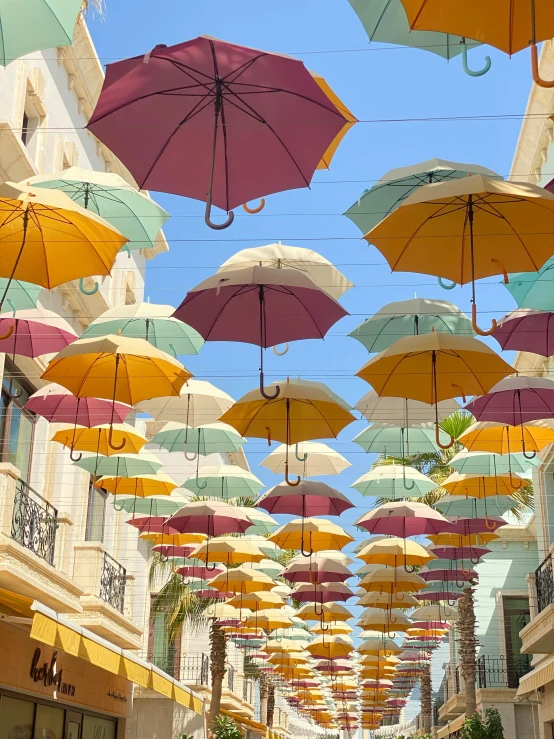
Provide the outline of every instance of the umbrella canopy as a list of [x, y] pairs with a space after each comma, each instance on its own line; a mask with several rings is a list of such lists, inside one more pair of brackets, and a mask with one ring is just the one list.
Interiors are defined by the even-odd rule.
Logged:
[[183, 483], [182, 487], [202, 496], [215, 496], [224, 498], [241, 497], [247, 497], [255, 495], [264, 487], [263, 483], [251, 473], [236, 465], [221, 464], [200, 467], [196, 475]]
[[297, 612], [297, 617], [304, 621], [318, 621], [324, 623], [339, 621], [342, 622], [349, 621], [352, 617], [352, 613], [345, 607], [337, 603], [324, 604], [316, 609], [316, 604], [308, 603], [300, 608]]
[[443, 606], [431, 605], [429, 606], [423, 606], [415, 610], [412, 615], [414, 622], [428, 621], [435, 622], [442, 622], [446, 621], [451, 623], [456, 621], [458, 618], [458, 611], [448, 606]]
[[413, 622], [399, 610], [387, 611], [379, 609], [368, 609], [369, 612], [364, 614], [358, 623], [365, 629], [370, 630], [377, 631], [381, 633], [406, 632], [411, 626]]
[[269, 631], [279, 628], [285, 628], [293, 623], [290, 617], [283, 613], [282, 609], [266, 609], [257, 612], [246, 618], [243, 622], [245, 626], [253, 626]]
[[498, 495], [493, 498], [480, 500], [473, 498], [464, 499], [459, 496], [446, 495], [434, 504], [445, 516], [453, 516], [469, 518], [482, 518], [486, 516], [492, 516], [501, 517], [508, 511], [518, 503], [513, 497], [506, 495]]
[[554, 417], [554, 381], [545, 378], [523, 377], [518, 376], [505, 378], [492, 388], [487, 395], [476, 398], [466, 406], [478, 421], [488, 421], [515, 426], [532, 421], [546, 419]]
[[422, 568], [419, 573], [422, 579], [426, 582], [461, 582], [473, 580], [478, 578], [478, 573], [472, 570], [468, 570], [453, 567], [451, 563], [446, 564], [443, 561], [441, 569], [429, 568]]
[[264, 561], [265, 555], [258, 546], [241, 538], [226, 536], [219, 536], [214, 540], [201, 543], [194, 551], [191, 555], [205, 563], [218, 562], [223, 562], [228, 566], [247, 563], [254, 563]]
[[372, 390], [359, 400], [355, 407], [370, 423], [385, 424], [393, 424], [404, 428], [434, 422], [437, 410], [440, 422], [462, 407], [453, 398], [436, 403], [436, 411], [434, 405], [406, 398], [384, 396], [380, 396]]
[[117, 454], [109, 456], [103, 456], [95, 454], [88, 456], [83, 455], [82, 459], [73, 463], [78, 467], [98, 477], [104, 476], [123, 477], [130, 477], [145, 474], [154, 474], [158, 472], [163, 465], [153, 454], [140, 450], [138, 454]]
[[363, 495], [395, 500], [410, 497], [422, 496], [438, 487], [436, 483], [413, 467], [394, 464], [388, 465], [378, 465], [374, 467], [355, 481], [351, 486]]
[[[301, 62], [286, 56], [264, 52], [202, 36], [171, 47], [159, 46], [147, 54], [108, 65], [105, 83], [96, 108], [88, 127], [129, 169], [141, 189], [159, 190], [207, 201], [205, 218], [208, 225], [214, 226], [210, 219], [211, 202], [227, 211], [249, 200], [284, 190], [307, 186], [326, 151], [349, 120], [329, 98]], [[138, 118], [144, 123], [144, 133], [131, 139], [126, 133]], [[167, 88], [178, 92], [168, 96]]]
[[251, 523], [247, 516], [241, 510], [222, 501], [213, 502], [201, 501], [188, 503], [168, 520], [168, 526], [175, 531], [181, 533], [202, 533], [211, 537], [234, 533], [244, 533]]
[[394, 640], [384, 637], [386, 638], [371, 638], [363, 641], [358, 647], [358, 652], [362, 654], [380, 656], [388, 656], [400, 654], [402, 652], [402, 648]]
[[[101, 172], [75, 167], [71, 167], [61, 172], [37, 176], [27, 180], [29, 184], [36, 187], [60, 190], [85, 209], [101, 217], [111, 224], [128, 239], [127, 249], [145, 249], [154, 248], [156, 237], [170, 216], [167, 212], [153, 200], [133, 187], [120, 176], [114, 173]], [[132, 306], [119, 306], [118, 311]], [[109, 331], [105, 333], [117, 333], [117, 331]]]
[[532, 353], [547, 357], [554, 355], [554, 312], [534, 310], [527, 308], [521, 308], [504, 317], [499, 323], [493, 335], [505, 351], [519, 351]]
[[[120, 511], [125, 511], [134, 515], [143, 515], [157, 517], [169, 517], [182, 507], [183, 502], [169, 497], [153, 497], [148, 500], [137, 499], [134, 495], [131, 497], [117, 500], [117, 509]], [[98, 486], [103, 488], [103, 480]], [[137, 479], [142, 477], [144, 480], [144, 476], [137, 475]], [[189, 552], [182, 556], [190, 556]]]
[[[436, 453], [440, 448], [436, 439], [437, 433], [435, 427], [431, 424], [407, 427], [399, 427], [381, 423], [374, 423], [356, 436], [353, 441], [368, 453], [375, 453], [387, 456], [405, 457], [410, 454], [417, 454]], [[448, 442], [448, 435], [439, 430], [438, 435], [438, 441], [445, 446]]]
[[364, 528], [372, 534], [382, 534], [405, 538], [413, 536], [442, 533], [450, 531], [452, 527], [444, 516], [430, 507], [422, 503], [397, 501], [388, 503], [370, 511], [362, 516], [355, 522], [356, 526]]
[[219, 452], [231, 452], [238, 451], [246, 441], [229, 425], [219, 422], [201, 425], [195, 428], [179, 422], [169, 422], [153, 437], [151, 442], [171, 452], [183, 452], [207, 456]]
[[303, 583], [296, 585], [292, 592], [291, 597], [295, 600], [299, 602], [326, 603], [331, 602], [345, 602], [354, 596], [354, 594], [347, 585], [339, 582], [321, 584]]
[[290, 549], [303, 550], [303, 545], [306, 540], [310, 553], [331, 549], [341, 550], [354, 539], [340, 527], [324, 519], [309, 518], [294, 519], [282, 526], [268, 538], [282, 549]]
[[305, 649], [314, 657], [333, 660], [343, 657], [347, 657], [353, 652], [355, 648], [350, 639], [344, 636], [338, 635], [331, 636], [323, 635], [313, 640]]
[[249, 609], [254, 612], [266, 609], [283, 608], [283, 598], [274, 592], [269, 591], [267, 592], [240, 594], [236, 595], [227, 601], [228, 604], [241, 609]]
[[[71, 280], [97, 275], [109, 275], [119, 249], [126, 243], [127, 239], [104, 220], [86, 211], [61, 192], [50, 190], [43, 190], [4, 182], [0, 187], [0, 221], [2, 225], [0, 242], [3, 256], [0, 271], [0, 277], [9, 279], [0, 298], [0, 310], [3, 304], [12, 280], [23, 280], [50, 289]], [[67, 258], [69, 252], [77, 258]]]
[[257, 505], [274, 514], [287, 514], [306, 517], [325, 515], [339, 516], [345, 511], [355, 506], [343, 494], [322, 482], [303, 480], [298, 486], [290, 487], [285, 483], [275, 486], [265, 493], [256, 501]]
[[118, 423], [123, 423], [133, 408], [122, 403], [113, 403], [104, 399], [94, 398], [75, 398], [69, 390], [55, 383], [51, 383], [40, 389], [31, 396], [25, 405], [26, 409], [43, 417], [51, 423], [69, 423], [73, 422], [81, 426], [89, 427], [110, 423], [113, 411], [114, 420]]
[[144, 339], [160, 350], [174, 357], [184, 354], [189, 355], [194, 355], [198, 354], [204, 342], [202, 338], [194, 329], [177, 319], [172, 317], [175, 309], [168, 305], [157, 305], [143, 302], [122, 306], [117, 306], [108, 310], [92, 322], [83, 334], [84, 338], [100, 337], [111, 334], [122, 335], [131, 338]]
[[[498, 534], [491, 532], [467, 535], [466, 536], [456, 533], [444, 533], [436, 535], [429, 535], [429, 538], [436, 546], [432, 548], [432, 552], [436, 552], [437, 547], [454, 547], [458, 548], [475, 547], [481, 547], [493, 540], [498, 538]], [[434, 559], [437, 555], [433, 554]]]
[[28, 282], [24, 282], [17, 280], [9, 280], [8, 278], [0, 277], [0, 295], [6, 293], [5, 302], [12, 311], [23, 310], [29, 310], [37, 307], [38, 302], [38, 298], [43, 288]]
[[510, 292], [520, 309], [530, 309], [541, 311], [550, 311], [554, 310], [554, 300], [551, 288], [554, 265], [554, 256], [546, 261], [544, 265], [536, 272], [522, 272], [509, 275], [509, 283], [503, 285]]
[[[391, 170], [384, 175], [379, 181], [363, 194], [344, 214], [355, 223], [364, 235], [377, 225], [385, 217], [395, 210], [406, 198], [423, 185], [467, 177], [468, 174], [482, 174], [492, 177], [498, 176], [495, 172], [479, 165], [458, 163], [435, 158], [421, 163]], [[406, 46], [423, 45], [417, 42], [419, 32], [410, 31], [405, 14], [400, 6], [400, 0], [392, 0], [388, 2], [385, 12], [381, 13], [382, 8], [370, 6], [363, 0], [349, 0], [363, 20], [363, 16], [379, 13], [374, 24], [376, 32], [388, 15], [394, 14], [393, 23], [394, 35], [399, 34], [401, 25], [405, 30], [401, 37], [401, 44]], [[430, 38], [433, 43], [425, 44], [429, 50], [447, 54], [458, 53], [463, 49], [459, 39], [453, 46], [448, 43], [441, 44], [439, 39], [430, 34]]]
[[481, 558], [492, 551], [484, 547], [476, 546], [451, 546], [442, 545], [430, 547], [430, 551], [442, 560], [459, 560], [463, 563], [464, 560], [468, 560], [473, 564], [478, 564]]
[[554, 441], [554, 425], [548, 421], [534, 421], [524, 425], [516, 427], [483, 421], [475, 423], [460, 437], [459, 442], [465, 446], [468, 451], [484, 451], [499, 454], [508, 454], [520, 452], [529, 453], [533, 459], [535, 453]]
[[137, 454], [147, 442], [146, 438], [139, 433], [134, 427], [127, 424], [104, 424], [93, 427], [69, 426], [56, 432], [50, 440], [61, 444], [73, 451], [93, 453], [100, 455], [109, 456], [116, 455], [123, 447], [131, 454]]
[[33, 0], [25, 6], [23, 13], [21, 7], [10, 3], [3, 3], [0, 9], [0, 24], [2, 28], [2, 34], [0, 48], [0, 64], [5, 67], [15, 60], [32, 52], [55, 47], [72, 45], [74, 29], [83, 4], [78, 0], [70, 0], [52, 3], [47, 0]]
[[360, 586], [368, 592], [383, 594], [384, 593], [393, 594], [417, 592], [425, 587], [424, 581], [415, 573], [406, 572], [405, 567], [385, 567], [369, 574], [360, 582]]
[[273, 578], [281, 577], [285, 568], [284, 566], [270, 559], [265, 558], [254, 562], [249, 566], [254, 570], [258, 570], [269, 576]]
[[371, 353], [383, 351], [391, 346], [400, 338], [421, 334], [440, 332], [472, 336], [474, 334], [470, 319], [456, 306], [446, 301], [437, 301], [421, 298], [387, 304], [374, 315], [347, 335], [359, 341]]
[[316, 285], [337, 300], [354, 285], [325, 258], [313, 250], [294, 246], [287, 246], [279, 243], [265, 246], [245, 249], [238, 252], [220, 266], [217, 273], [222, 273], [235, 269], [259, 266], [284, 269], [296, 269], [306, 274], [314, 281]]
[[222, 570], [222, 574], [218, 575], [209, 581], [209, 586], [223, 592], [232, 591], [236, 594], [240, 593], [244, 594], [268, 592], [272, 590], [275, 586], [273, 579], [258, 571], [253, 570], [241, 564], [240, 566], [233, 569]]
[[274, 532], [278, 526], [277, 521], [263, 511], [261, 511], [254, 507], [246, 507], [246, 513], [252, 521], [252, 525], [248, 530], [249, 533], [266, 535]]
[[290, 473], [306, 478], [330, 475], [338, 475], [352, 464], [343, 456], [324, 443], [312, 442], [303, 442], [287, 448], [284, 444], [280, 445], [267, 456], [260, 464], [275, 473], [285, 474], [285, 462], [288, 455]]
[[127, 478], [123, 477], [104, 477], [96, 484], [100, 487], [116, 495], [121, 495], [134, 496], [142, 498], [160, 495], [166, 496], [176, 489], [177, 485], [169, 476], [157, 473], [156, 475], [145, 475]]
[[353, 575], [344, 565], [339, 562], [326, 557], [314, 555], [307, 560], [303, 558], [297, 561], [291, 561], [282, 574], [285, 579], [292, 583], [308, 583], [315, 584], [344, 582]]
[[67, 321], [59, 315], [42, 307], [0, 314], [0, 346], [3, 353], [34, 358], [46, 354], [54, 354], [73, 342], [77, 339], [77, 335]]
[[139, 403], [138, 410], [148, 413], [157, 421], [184, 423], [185, 426], [196, 427], [211, 423], [217, 422], [222, 414], [230, 408], [234, 402], [233, 398], [209, 382], [190, 378], [182, 387], [179, 395], [171, 397], [158, 397]]
[[390, 567], [421, 565], [425, 564], [436, 557], [421, 545], [416, 542], [394, 537], [377, 540], [370, 540], [368, 544], [363, 547], [357, 555], [358, 558], [369, 564], [378, 564]]
[[552, 249], [544, 234], [554, 233], [554, 196], [538, 186], [522, 183], [507, 182], [480, 175], [474, 175], [454, 181], [423, 186], [413, 193], [390, 215], [364, 237], [382, 252], [393, 271], [407, 271], [444, 277], [461, 284], [472, 283], [472, 321], [474, 332], [482, 334], [492, 333], [496, 326], [495, 320], [491, 331], [485, 332], [478, 328], [475, 288], [476, 279], [502, 274], [518, 270], [538, 270], [552, 254]]
[[[492, 477], [466, 474], [454, 472], [441, 484], [441, 487], [448, 491], [451, 496], [461, 496], [482, 499], [491, 496], [510, 496], [527, 482], [522, 478], [516, 475], [508, 475]], [[444, 532], [448, 532], [447, 528]]]
[[501, 455], [490, 452], [462, 450], [452, 458], [448, 465], [460, 473], [485, 475], [490, 476], [502, 475], [510, 472], [510, 470], [520, 475], [526, 475], [534, 467], [540, 464], [540, 459], [536, 457], [530, 460], [524, 457], [522, 453]]
[[309, 628], [311, 633], [318, 634], [328, 633], [329, 635], [338, 634], [351, 634], [354, 629], [345, 622], [328, 622], [323, 628], [321, 624], [317, 624]]
[[387, 593], [385, 589], [381, 595], [381, 589], [375, 588], [374, 584], [370, 584], [374, 589], [367, 592], [359, 598], [357, 605], [387, 610], [399, 609], [400, 610], [407, 610], [419, 604], [413, 597], [407, 592], [402, 592], [400, 595], [398, 590], [393, 593]]

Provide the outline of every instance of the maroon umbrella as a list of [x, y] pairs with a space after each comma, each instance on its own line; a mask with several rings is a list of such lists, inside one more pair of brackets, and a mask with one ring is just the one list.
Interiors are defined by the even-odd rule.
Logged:
[[[147, 54], [108, 65], [103, 90], [88, 127], [129, 169], [141, 189], [157, 190], [206, 201], [205, 221], [212, 228], [220, 229], [231, 225], [234, 216], [230, 208], [270, 193], [307, 186], [325, 152], [347, 121], [322, 90], [302, 62], [287, 56], [260, 51], [202, 36], [171, 47], [160, 45]], [[230, 213], [227, 222], [216, 225], [210, 220], [211, 202]]]
[[475, 518], [466, 518], [458, 516], [450, 516], [449, 519], [453, 526], [451, 533], [460, 534], [466, 536], [493, 531], [509, 523], [503, 518], [490, 516]]
[[433, 546], [428, 548], [438, 559], [459, 560], [469, 560], [474, 565], [478, 564], [480, 559], [481, 558], [493, 550], [484, 547], [468, 546], [462, 547], [440, 546]]
[[170, 559], [173, 558], [188, 558], [194, 550], [198, 548], [198, 544], [179, 546], [168, 544], [161, 544], [153, 547], [153, 551], [159, 553], [162, 557]]
[[507, 425], [516, 426], [538, 420], [554, 418], [554, 382], [548, 379], [523, 376], [506, 378], [498, 383], [485, 395], [476, 398], [466, 406], [478, 421], [488, 421]]
[[203, 580], [208, 580], [224, 572], [226, 568], [217, 568], [209, 570], [204, 566], [196, 565], [185, 565], [177, 568], [177, 573], [186, 578], [193, 578]]
[[322, 339], [330, 328], [339, 320], [348, 314], [338, 302], [318, 287], [312, 279], [298, 270], [256, 266], [233, 270], [223, 274], [217, 273], [192, 289], [172, 316], [194, 328], [207, 341], [229, 341], [255, 344], [260, 346], [260, 391], [266, 399], [275, 399], [279, 394], [279, 387], [272, 396], [266, 394], [263, 385], [263, 349], [291, 341], [307, 339]]
[[508, 350], [528, 352], [547, 357], [554, 355], [554, 313], [549, 311], [543, 311], [521, 308], [504, 317], [498, 324], [493, 336], [500, 344], [503, 350]]
[[477, 578], [477, 573], [471, 570], [467, 572], [461, 569], [450, 567], [445, 567], [441, 569], [434, 569], [430, 570], [424, 567], [417, 573], [427, 582], [465, 582]]
[[343, 494], [325, 483], [311, 480], [302, 480], [298, 486], [290, 487], [285, 483], [280, 484], [270, 489], [256, 501], [256, 505], [266, 510], [271, 514], [285, 514], [306, 517], [331, 515], [339, 516], [346, 510], [354, 507], [353, 503]]
[[320, 585], [308, 583], [303, 583], [296, 586], [291, 593], [292, 598], [300, 602], [306, 602], [322, 604], [322, 603], [345, 602], [356, 595], [347, 586], [341, 583], [332, 583]]
[[137, 515], [125, 522], [137, 529], [142, 533], [146, 533], [159, 534], [167, 531], [166, 522], [167, 524], [167, 516], [158, 516], [144, 515]]
[[293, 583], [311, 583], [312, 585], [324, 583], [335, 583], [344, 582], [353, 576], [349, 569], [337, 560], [322, 556], [314, 555], [307, 560], [299, 561], [293, 560], [282, 573], [282, 577]]
[[420, 535], [432, 535], [452, 531], [452, 524], [441, 514], [423, 503], [402, 501], [389, 502], [374, 509], [365, 514], [356, 521], [355, 525], [365, 529], [372, 534], [381, 534], [395, 536], [403, 538]]

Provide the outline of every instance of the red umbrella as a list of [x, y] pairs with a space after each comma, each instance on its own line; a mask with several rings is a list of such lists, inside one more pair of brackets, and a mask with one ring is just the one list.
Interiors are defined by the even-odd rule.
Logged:
[[324, 93], [302, 62], [290, 57], [247, 48], [203, 36], [171, 47], [160, 45], [145, 55], [108, 65], [104, 87], [88, 127], [129, 169], [141, 189], [157, 190], [206, 201], [205, 221], [212, 228], [221, 229], [230, 225], [235, 217], [231, 211], [225, 223], [216, 225], [210, 220], [211, 202], [228, 212], [237, 205], [273, 192], [308, 186], [321, 159], [347, 120]]
[[291, 597], [299, 602], [321, 603], [345, 602], [356, 595], [347, 586], [341, 583], [325, 584], [320, 586], [309, 583], [303, 583], [295, 587], [292, 592]]
[[297, 561], [293, 560], [282, 573], [282, 577], [293, 583], [309, 583], [314, 584], [344, 582], [353, 575], [348, 568], [338, 561], [327, 557], [314, 555], [307, 560]]
[[159, 534], [168, 531], [165, 525], [167, 522], [167, 516], [163, 516], [137, 515], [125, 522], [137, 529], [142, 533], [146, 533]]
[[345, 495], [325, 483], [311, 480], [303, 480], [297, 486], [289, 487], [285, 482], [270, 489], [256, 501], [256, 505], [266, 510], [272, 514], [286, 514], [305, 517], [332, 515], [339, 516], [346, 510], [355, 507]]
[[425, 504], [414, 502], [397, 501], [388, 503], [372, 510], [358, 519], [355, 523], [356, 526], [366, 529], [370, 534], [382, 534], [396, 536], [404, 538], [420, 535], [430, 535], [453, 531], [453, 525], [441, 514]]
[[89, 428], [95, 426], [109, 423], [112, 417], [112, 407], [114, 421], [118, 423], [124, 423], [126, 418], [133, 410], [132, 406], [99, 398], [77, 398], [67, 389], [54, 383], [52, 383], [40, 389], [30, 397], [25, 406], [26, 409], [43, 417], [51, 423], [72, 423]]
[[273, 396], [267, 396], [263, 387], [263, 349], [291, 341], [307, 339], [321, 339], [336, 322], [348, 314], [336, 300], [320, 289], [312, 279], [298, 270], [256, 266], [243, 268], [215, 274], [192, 289], [172, 316], [194, 328], [207, 341], [230, 341], [254, 344], [260, 346], [261, 353], [260, 368], [260, 390], [266, 399], [276, 398], [279, 394], [279, 388]]

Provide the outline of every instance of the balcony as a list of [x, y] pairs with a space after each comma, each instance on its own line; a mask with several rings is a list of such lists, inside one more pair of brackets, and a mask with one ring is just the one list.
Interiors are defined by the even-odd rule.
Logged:
[[47, 501], [21, 479], [19, 471], [12, 464], [2, 463], [0, 467], [0, 587], [39, 601], [58, 612], [67, 614], [78, 613], [82, 610], [80, 600], [83, 590], [66, 575], [60, 566], [65, 559], [66, 533], [72, 522], [69, 516], [60, 513]]
[[142, 630], [134, 624], [131, 617], [133, 602], [132, 586], [134, 578], [128, 575], [124, 567], [109, 555], [100, 542], [79, 542], [74, 545], [75, 556], [73, 578], [83, 591], [81, 598], [82, 613], [71, 618], [77, 623], [113, 643], [125, 649], [135, 650], [139, 648], [141, 643]]
[[517, 658], [509, 660], [503, 657], [491, 657], [484, 655], [477, 660], [477, 674], [476, 683], [478, 689], [498, 689], [500, 688], [516, 690], [519, 684], [519, 680], [531, 670], [531, 659], [525, 655], [521, 655]]
[[444, 703], [439, 709], [439, 720], [444, 721], [450, 721], [465, 712], [465, 698], [464, 685], [460, 667], [458, 666], [449, 665], [446, 669], [446, 675], [444, 685]]
[[[243, 679], [241, 688], [240, 683], [241, 679], [233, 665], [227, 663], [225, 675], [223, 681], [221, 705], [223, 709], [251, 718], [253, 717], [253, 698], [255, 694], [253, 682]], [[177, 679], [191, 687], [199, 694], [211, 694], [211, 669], [209, 656], [202, 653], [191, 653], [182, 655], [179, 670], [179, 675], [174, 675]]]
[[522, 654], [549, 654], [554, 652], [554, 578], [552, 556], [552, 548], [551, 551], [535, 572], [527, 575], [531, 616], [531, 622], [521, 630], [520, 635], [522, 642]]

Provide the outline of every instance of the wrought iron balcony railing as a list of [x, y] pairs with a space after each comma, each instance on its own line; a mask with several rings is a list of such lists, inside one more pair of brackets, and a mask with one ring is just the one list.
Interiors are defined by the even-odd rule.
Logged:
[[180, 680], [184, 682], [200, 685], [209, 686], [211, 681], [210, 678], [210, 657], [204, 653], [184, 654], [181, 659], [180, 672]]
[[477, 659], [477, 673], [476, 680], [478, 688], [491, 688], [496, 687], [517, 688], [519, 684], [520, 679], [531, 670], [531, 659], [529, 655], [522, 654], [516, 658], [509, 660], [503, 657], [491, 657], [484, 655]]
[[552, 561], [552, 556], [550, 553], [539, 566], [535, 572], [535, 576], [538, 612], [544, 610], [549, 604], [554, 603], [554, 577]]
[[227, 678], [227, 685], [228, 689], [232, 692], [234, 692], [234, 668], [231, 664], [227, 664], [227, 674], [226, 672]]
[[99, 597], [118, 611], [124, 613], [126, 581], [126, 569], [109, 555], [104, 553], [102, 570], [100, 584], [100, 590]]
[[58, 511], [53, 506], [23, 481], [17, 480], [12, 519], [11, 538], [22, 546], [28, 549], [53, 566], [54, 558]]

